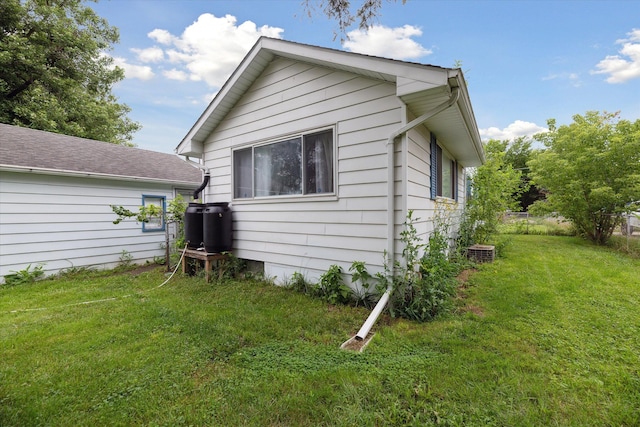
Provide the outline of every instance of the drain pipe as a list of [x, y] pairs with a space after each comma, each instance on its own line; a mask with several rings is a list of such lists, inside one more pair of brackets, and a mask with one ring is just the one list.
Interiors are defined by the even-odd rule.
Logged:
[[200, 192], [208, 185], [210, 178], [210, 174], [207, 170], [207, 172], [205, 172], [202, 184], [195, 190], [194, 191], [193, 196], [194, 200], [198, 199]]
[[[187, 156], [186, 161], [192, 164], [202, 170], [203, 174], [203, 181], [201, 185], [194, 191], [193, 196], [194, 200], [198, 199], [199, 195], [204, 189], [208, 184], [210, 180], [210, 170], [199, 163], [193, 161]], [[204, 203], [204, 196], [203, 201]]]
[[[394, 159], [395, 151], [395, 142], [396, 138], [404, 134], [410, 130], [420, 125], [430, 118], [454, 105], [458, 101], [460, 89], [458, 87], [454, 87], [448, 100], [435, 107], [431, 110], [408, 123], [397, 130], [390, 135], [387, 142], [387, 157], [388, 163], [387, 168], [388, 174], [387, 181], [388, 185], [387, 194], [388, 203], [387, 212], [387, 263], [392, 269], [394, 265], [395, 243], [395, 163]], [[381, 297], [372, 311], [356, 335], [356, 340], [361, 341], [365, 339], [387, 304], [393, 289], [391, 282], [386, 291]]]

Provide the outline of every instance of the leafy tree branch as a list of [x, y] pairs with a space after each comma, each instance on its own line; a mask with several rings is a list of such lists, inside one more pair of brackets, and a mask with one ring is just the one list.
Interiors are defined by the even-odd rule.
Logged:
[[633, 122], [619, 119], [619, 113], [589, 111], [584, 115], [575, 115], [571, 124], [557, 127], [554, 119], [548, 120], [549, 132], [535, 136], [547, 147], [528, 162], [534, 182], [548, 191], [547, 200], [537, 202], [534, 206], [540, 209], [555, 212], [571, 220], [579, 233], [598, 244], [605, 244], [622, 220], [622, 215], [640, 209], [640, 119]]

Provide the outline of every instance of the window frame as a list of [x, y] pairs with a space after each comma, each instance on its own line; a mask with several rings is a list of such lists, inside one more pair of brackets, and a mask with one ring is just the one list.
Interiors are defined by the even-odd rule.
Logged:
[[166, 228], [165, 218], [166, 212], [166, 196], [156, 195], [142, 194], [142, 205], [143, 207], [149, 204], [158, 204], [156, 203], [151, 203], [152, 200], [158, 200], [161, 207], [163, 215], [157, 219], [158, 226], [152, 225], [156, 223], [156, 221], [150, 222], [152, 221], [145, 222], [144, 220], [142, 223], [142, 232], [164, 232]]
[[[449, 200], [458, 201], [458, 163], [449, 152], [442, 147], [433, 133], [431, 133], [430, 150], [431, 170], [431, 175], [430, 179], [431, 185], [431, 199], [443, 198]], [[449, 165], [450, 174], [448, 175], [450, 194], [444, 194], [443, 181], [444, 181], [443, 172], [443, 166], [446, 161]]]
[[[335, 126], [326, 126], [302, 131], [233, 148], [231, 155], [231, 190], [233, 202], [250, 202], [254, 201], [267, 202], [272, 200], [291, 199], [299, 199], [308, 200], [314, 198], [327, 199], [336, 197], [337, 191], [337, 142]], [[266, 146], [298, 140], [300, 147], [300, 193], [269, 195], [256, 195], [257, 186], [256, 173], [256, 159], [255, 155], [256, 149]], [[329, 131], [331, 135], [331, 152], [329, 158], [331, 162], [330, 182], [331, 191], [315, 193], [307, 191], [307, 176], [308, 172], [306, 164], [307, 160], [307, 142], [305, 137]], [[239, 197], [237, 186], [242, 179], [238, 172], [239, 167], [248, 167], [248, 164], [242, 164], [237, 154], [242, 152], [250, 152], [249, 160], [251, 173], [250, 179], [244, 176], [244, 181], [251, 181], [250, 197]]]

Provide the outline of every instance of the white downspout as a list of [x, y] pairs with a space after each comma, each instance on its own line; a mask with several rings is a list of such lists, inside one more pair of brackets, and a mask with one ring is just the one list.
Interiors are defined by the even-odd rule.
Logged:
[[[449, 108], [455, 104], [459, 97], [460, 88], [454, 87], [448, 100], [435, 107], [431, 110], [408, 123], [397, 130], [390, 135], [387, 142], [387, 158], [388, 162], [387, 169], [388, 173], [387, 182], [388, 186], [387, 193], [387, 264], [392, 269], [394, 268], [395, 250], [395, 142], [396, 138], [404, 134], [410, 130], [420, 125], [433, 116]], [[392, 290], [392, 285], [390, 282], [388, 287], [356, 335], [356, 340], [364, 340], [382, 312], [389, 300]]]

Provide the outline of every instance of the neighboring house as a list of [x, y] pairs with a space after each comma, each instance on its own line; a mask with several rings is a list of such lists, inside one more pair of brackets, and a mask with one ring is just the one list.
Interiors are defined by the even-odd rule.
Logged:
[[120, 205], [136, 212], [141, 205], [152, 203], [164, 206], [179, 192], [187, 195], [202, 182], [202, 171], [175, 155], [156, 152], [14, 126], [0, 124], [0, 282], [6, 274], [42, 264], [45, 273], [54, 273], [62, 269], [90, 266], [116, 266], [123, 254], [134, 262], [138, 262], [164, 256], [165, 225], [159, 220], [141, 224], [132, 219], [116, 225], [112, 222], [117, 218], [109, 205]]
[[334, 263], [347, 271], [353, 261], [365, 261], [371, 273], [383, 271], [385, 251], [399, 260], [403, 249], [400, 234], [410, 209], [419, 220], [415, 225], [425, 240], [432, 229], [436, 206], [447, 206], [456, 222], [466, 200], [466, 168], [480, 166], [485, 158], [462, 70], [392, 60], [267, 38], [260, 38], [176, 149], [177, 154], [202, 159], [212, 175], [206, 191], [207, 202], [230, 202], [233, 213], [234, 253], [237, 257], [258, 262], [264, 266], [265, 275], [282, 282], [297, 272], [314, 281]]

